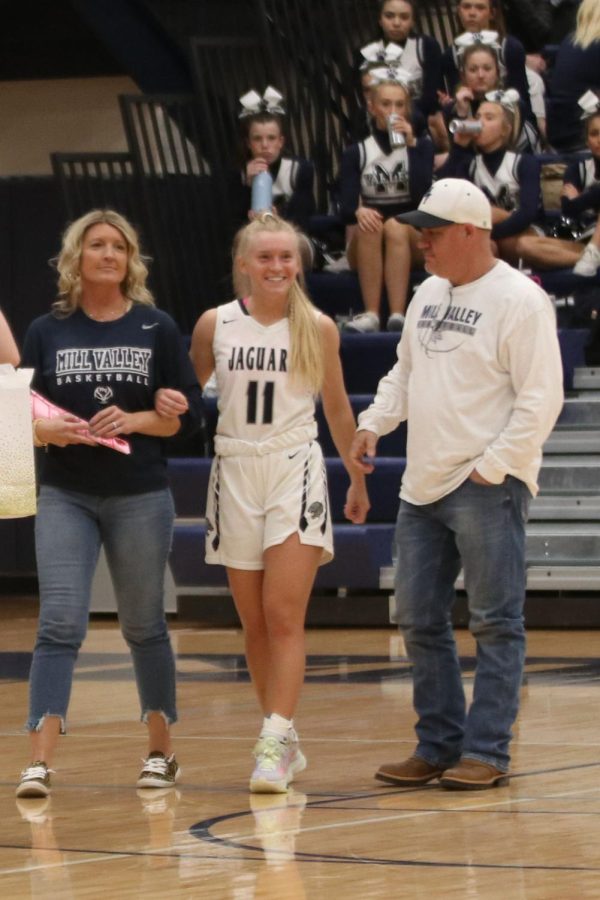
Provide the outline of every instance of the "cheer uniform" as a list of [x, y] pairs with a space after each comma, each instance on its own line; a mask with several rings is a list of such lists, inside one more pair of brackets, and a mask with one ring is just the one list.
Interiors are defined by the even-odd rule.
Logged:
[[264, 569], [264, 550], [282, 543], [292, 534], [297, 533], [302, 544], [323, 547], [321, 565], [333, 557], [332, 531], [324, 461], [317, 437], [314, 397], [307, 388], [294, 384], [289, 375], [290, 345], [289, 321], [287, 317], [269, 326], [262, 325], [250, 315], [242, 301], [235, 300], [218, 307], [213, 347], [218, 394], [218, 420], [215, 439], [215, 456], [211, 472], [207, 505], [206, 562], [247, 570]]
[[364, 206], [378, 210], [386, 220], [403, 212], [415, 209], [431, 185], [433, 169], [433, 145], [428, 135], [418, 138], [415, 147], [391, 146], [387, 132], [375, 129], [372, 135], [365, 140], [349, 147], [343, 154], [340, 173], [341, 195], [340, 211], [345, 225], [356, 222], [355, 214], [360, 200]]
[[464, 178], [474, 183], [484, 191], [493, 205], [512, 212], [509, 217], [493, 226], [491, 235], [494, 240], [510, 237], [521, 233], [541, 219], [542, 213], [540, 179], [540, 164], [536, 158], [528, 154], [518, 154], [503, 148], [487, 153], [475, 153], [471, 150], [454, 144], [447, 161], [437, 172], [437, 179], [452, 177]]

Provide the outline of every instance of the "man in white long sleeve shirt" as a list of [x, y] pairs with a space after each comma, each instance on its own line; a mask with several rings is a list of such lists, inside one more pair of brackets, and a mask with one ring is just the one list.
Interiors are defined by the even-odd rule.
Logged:
[[[419, 287], [409, 307], [396, 365], [380, 382], [374, 402], [360, 416], [352, 453], [357, 468], [370, 472], [378, 438], [408, 419], [407, 464], [402, 484], [396, 538], [398, 549], [396, 592], [398, 619], [413, 668], [417, 747], [409, 760], [381, 765], [376, 778], [399, 785], [420, 785], [439, 778], [444, 788], [481, 789], [508, 783], [510, 731], [517, 714], [525, 651], [523, 608], [525, 596], [525, 527], [530, 497], [536, 494], [542, 447], [562, 407], [562, 369], [553, 308], [546, 293], [528, 278], [492, 255], [490, 206], [484, 194], [470, 182], [457, 178], [437, 181], [416, 210], [398, 217], [421, 229], [420, 243], [430, 277]], [[455, 582], [462, 565], [469, 604], [470, 629], [478, 644], [473, 701], [467, 709], [451, 622]]]

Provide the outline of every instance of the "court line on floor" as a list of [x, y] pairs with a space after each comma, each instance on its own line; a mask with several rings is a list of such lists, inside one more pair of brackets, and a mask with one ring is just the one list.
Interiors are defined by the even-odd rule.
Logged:
[[[548, 865], [497, 863], [482, 863], [422, 860], [401, 860], [361, 857], [347, 857], [305, 852], [295, 852], [295, 857], [298, 861], [349, 864], [450, 868], [502, 869], [585, 872], [600, 872], [600, 867], [583, 867], [564, 865]], [[540, 801], [540, 797], [508, 798], [504, 800], [435, 810], [408, 811], [390, 815], [364, 818], [350, 822], [330, 823], [317, 826], [301, 827], [296, 831], [297, 835], [368, 825], [381, 824], [447, 813], [457, 813], [479, 811], [504, 805]], [[197, 855], [182, 852], [175, 845], [164, 850], [117, 852], [76, 848], [55, 848], [56, 853], [89, 853], [94, 855], [82, 860], [69, 860], [56, 863], [39, 864], [9, 869], [0, 869], [0, 876], [46, 870], [62, 866], [88, 865], [93, 863], [140, 857], [183, 858]], [[225, 820], [253, 815], [251, 810], [239, 812], [208, 820], [202, 829], [208, 836], [204, 838], [194, 833], [204, 822], [190, 827], [188, 833], [200, 840], [225, 847], [260, 854], [249, 861], [262, 860], [263, 848], [241, 843], [235, 835], [217, 836], [209, 832], [210, 826]], [[543, 799], [555, 799], [600, 793], [600, 787], [587, 790], [571, 791], [545, 795]], [[0, 848], [20, 850], [31, 853], [31, 846], [0, 844]], [[238, 857], [219, 857], [224, 861], [241, 859]], [[356, 799], [354, 795], [347, 799]], [[201, 856], [205, 860], [211, 857]]]
[[[44, 871], [56, 868], [83, 865], [100, 862], [109, 862], [121, 859], [127, 859], [133, 854], [129, 853], [122, 853], [116, 854], [109, 851], [70, 850], [66, 850], [62, 848], [53, 848], [51, 852], [62, 853], [68, 852], [81, 853], [95, 853], [97, 858], [89, 858], [81, 860], [77, 860], [63, 861], [54, 863], [36, 864], [32, 864], [18, 868], [6, 869], [0, 868], [0, 878], [7, 875], [20, 874], [25, 874], [35, 871]], [[31, 846], [24, 846], [4, 844], [0, 844], [0, 849], [21, 850], [25, 852], [31, 852]]]
[[[105, 861], [110, 862], [128, 859], [155, 857], [161, 858], [205, 860], [213, 859], [228, 862], [236, 862], [240, 860], [263, 862], [263, 852], [261, 848], [248, 847], [249, 851], [256, 855], [250, 857], [226, 856], [219, 854], [205, 854], [200, 857], [196, 854], [178, 850], [175, 844], [168, 847], [148, 850], [133, 850], [117, 853], [108, 850], [70, 847], [54, 847], [50, 852], [54, 853], [91, 854], [88, 858], [77, 860], [68, 860], [55, 863], [45, 863], [31, 864], [27, 866], [8, 869], [0, 868], [0, 878], [5, 875], [18, 874], [55, 868], [91, 864]], [[32, 849], [31, 845], [24, 845], [0, 843], [0, 850], [16, 850], [30, 853]]]
[[[445, 861], [388, 859], [350, 856], [352, 857], [298, 851], [294, 855], [299, 862], [327, 862], [416, 867], [498, 869], [543, 871], [600, 872], [600, 866], [557, 865], [525, 863], [484, 863]], [[505, 800], [455, 807], [446, 807], [435, 810], [412, 810], [391, 815], [361, 818], [350, 822], [330, 823], [316, 826], [300, 827], [294, 830], [296, 836], [339, 829], [378, 825], [409, 819], [415, 819], [447, 813], [477, 812], [519, 803], [537, 802], [541, 799], [549, 800], [600, 793], [600, 788], [565, 792], [544, 795], [543, 797], [506, 798]], [[198, 823], [190, 828], [190, 834], [202, 841], [244, 851], [254, 850], [260, 852], [261, 848], [242, 842], [248, 840], [247, 836], [236, 837], [236, 834], [220, 836], [214, 835], [210, 829], [216, 824], [233, 817], [238, 818], [250, 814], [239, 812]], [[312, 804], [308, 802], [307, 808], [311, 808]]]
[[[538, 797], [507, 798], [503, 800], [490, 801], [486, 803], [472, 804], [461, 806], [447, 806], [437, 809], [401, 811], [383, 816], [371, 816], [344, 822], [328, 823], [305, 827], [300, 826], [297, 834], [304, 834], [370, 825], [377, 825], [414, 818], [421, 818], [448, 813], [458, 813], [478, 811], [509, 805], [537, 802], [541, 800], [564, 799], [568, 797], [580, 797], [600, 793], [600, 787], [588, 789], [548, 794]], [[218, 841], [222, 840], [227, 841], [236, 840], [236, 834], [218, 836], [210, 835], [211, 839]], [[211, 824], [198, 823], [198, 825], [191, 826], [190, 831], [203, 825], [203, 830], [209, 831]], [[228, 820], [229, 816], [225, 815], [214, 820], [204, 820], [208, 823]], [[235, 818], [239, 818], [242, 813], [234, 813]], [[310, 800], [306, 808], [311, 808]], [[339, 803], [339, 799], [334, 802]]]

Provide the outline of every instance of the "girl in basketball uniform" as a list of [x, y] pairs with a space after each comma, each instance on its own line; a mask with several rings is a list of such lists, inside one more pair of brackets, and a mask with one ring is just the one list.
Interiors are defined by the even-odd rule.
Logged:
[[219, 412], [207, 508], [206, 561], [226, 566], [229, 584], [244, 629], [247, 664], [265, 719], [254, 751], [255, 765], [250, 781], [251, 792], [283, 792], [306, 764], [292, 721], [303, 681], [305, 665], [304, 624], [306, 610], [317, 567], [332, 558], [332, 531], [323, 455], [316, 439], [315, 398], [320, 392], [329, 428], [351, 479], [344, 513], [352, 522], [363, 522], [369, 506], [364, 479], [356, 476], [347, 459], [356, 423], [344, 388], [339, 353], [339, 334], [334, 322], [314, 308], [299, 285], [299, 239], [292, 225], [268, 213], [245, 226], [235, 242], [234, 280], [239, 298], [202, 314], [193, 332], [191, 356], [202, 386], [216, 370]]
[[461, 80], [461, 56], [465, 49], [475, 43], [495, 44], [504, 75], [504, 82], [507, 87], [516, 89], [523, 100], [526, 116], [533, 121], [529, 95], [529, 84], [526, 71], [526, 59], [523, 45], [517, 38], [505, 34], [501, 8], [492, 0], [459, 0], [456, 11], [459, 25], [464, 31], [454, 39], [454, 43], [443, 51], [441, 64], [443, 77], [448, 94], [454, 94]]
[[513, 265], [521, 260], [528, 265], [541, 268], [571, 267], [583, 253], [583, 246], [574, 242], [544, 237], [538, 225], [542, 219], [540, 179], [540, 166], [538, 160], [530, 154], [517, 152], [513, 149], [520, 126], [520, 119], [518, 99], [515, 90], [505, 92], [490, 92], [477, 108], [476, 119], [481, 123], [481, 132], [474, 136], [458, 133], [454, 133], [454, 143], [448, 161], [438, 173], [439, 177], [459, 177], [471, 180], [486, 193], [492, 204], [492, 238], [495, 242], [498, 256]]
[[[384, 73], [384, 80], [374, 84], [370, 92], [370, 105], [373, 121], [373, 133], [367, 139], [351, 146], [344, 153], [341, 165], [341, 215], [347, 226], [356, 221], [348, 246], [348, 257], [351, 267], [357, 269], [365, 311], [352, 319], [346, 326], [347, 330], [358, 332], [378, 331], [380, 326], [380, 311], [382, 288], [386, 286], [390, 312], [386, 329], [400, 332], [403, 326], [411, 267], [421, 262], [422, 258], [417, 246], [417, 234], [413, 227], [396, 222], [395, 215], [415, 208], [432, 183], [434, 149], [428, 133], [415, 137], [412, 122], [410, 93], [405, 85], [388, 79]], [[392, 145], [389, 128], [402, 140], [399, 145]], [[390, 114], [396, 116], [396, 121], [389, 125]]]
[[251, 91], [240, 98], [241, 107], [240, 118], [242, 133], [243, 164], [241, 179], [237, 178], [237, 189], [239, 210], [238, 219], [239, 224], [247, 220], [251, 206], [251, 191], [254, 177], [262, 172], [269, 171], [273, 181], [273, 200], [274, 212], [297, 225], [302, 231], [307, 231], [310, 218], [315, 213], [315, 203], [313, 191], [314, 167], [310, 161], [285, 154], [285, 111], [282, 94], [269, 86], [262, 97], [255, 91]]

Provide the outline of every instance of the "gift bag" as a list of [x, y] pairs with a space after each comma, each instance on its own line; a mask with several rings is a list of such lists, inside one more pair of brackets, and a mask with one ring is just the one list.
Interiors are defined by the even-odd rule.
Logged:
[[29, 387], [34, 369], [23, 369], [15, 370], [11, 365], [3, 364], [0, 368], [0, 518], [15, 518], [28, 516], [36, 514], [36, 490]]

